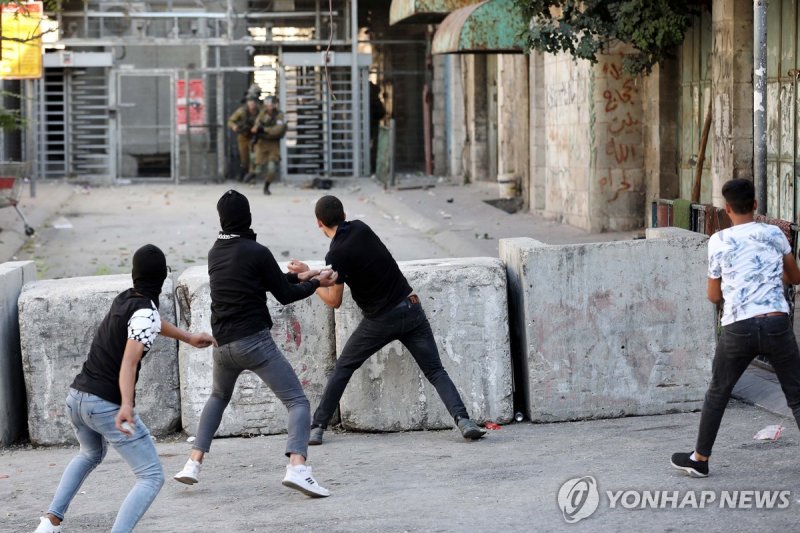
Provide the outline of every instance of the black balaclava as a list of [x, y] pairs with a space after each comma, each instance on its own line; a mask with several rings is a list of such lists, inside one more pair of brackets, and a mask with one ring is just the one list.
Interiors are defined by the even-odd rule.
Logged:
[[255, 236], [250, 228], [252, 220], [250, 210], [249, 202], [246, 197], [237, 191], [233, 190], [228, 190], [218, 201], [217, 208], [219, 215], [222, 232], [226, 234], [232, 234], [254, 238]]
[[167, 276], [167, 268], [165, 255], [159, 248], [151, 244], [147, 244], [136, 251], [133, 257], [133, 262], [132, 275], [134, 290], [139, 293], [147, 297], [158, 307], [159, 303], [159, 296], [161, 292], [163, 284]]

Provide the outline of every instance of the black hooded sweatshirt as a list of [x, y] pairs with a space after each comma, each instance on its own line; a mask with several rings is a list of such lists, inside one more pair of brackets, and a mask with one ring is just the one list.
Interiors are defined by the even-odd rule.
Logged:
[[[154, 245], [145, 245], [134, 254], [132, 275], [134, 287], [119, 294], [114, 300], [108, 313], [101, 323], [93, 339], [87, 359], [71, 386], [77, 390], [93, 394], [117, 405], [121, 404], [121, 393], [119, 387], [119, 374], [126, 344], [130, 338], [143, 344], [145, 354], [149, 351], [160, 329], [160, 316], [158, 312], [159, 297], [167, 272], [166, 260], [162, 251]], [[141, 360], [135, 373], [137, 382], [141, 365]]]
[[208, 255], [211, 298], [211, 323], [213, 335], [220, 346], [271, 328], [273, 324], [267, 306], [266, 292], [270, 292], [281, 304], [285, 305], [312, 295], [320, 285], [318, 281], [299, 282], [297, 274], [283, 273], [269, 249], [256, 242], [256, 234], [252, 232], [249, 203], [246, 197], [231, 189], [221, 197], [217, 205], [222, 229]]

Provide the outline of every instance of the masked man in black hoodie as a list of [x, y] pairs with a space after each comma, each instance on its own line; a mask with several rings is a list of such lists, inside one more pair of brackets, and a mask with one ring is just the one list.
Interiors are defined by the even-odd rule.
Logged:
[[148, 429], [134, 410], [135, 388], [142, 360], [159, 334], [188, 343], [200, 349], [216, 343], [207, 333], [190, 334], [161, 319], [158, 310], [159, 297], [167, 272], [166, 260], [162, 251], [152, 244], [138, 249], [133, 258], [133, 287], [119, 294], [95, 334], [87, 360], [71, 385], [67, 399], [67, 412], [80, 445], [80, 451], [71, 461], [64, 472], [46, 516], [41, 518], [35, 533], [60, 533], [62, 521], [71, 501], [88, 475], [103, 461], [110, 443], [136, 474], [137, 481], [120, 507], [111, 532], [130, 532], [150, 506], [163, 485], [163, 470]]
[[238, 377], [246, 369], [258, 375], [288, 409], [288, 439], [286, 453], [289, 459], [283, 484], [312, 497], [325, 497], [330, 493], [312, 478], [311, 467], [305, 465], [310, 428], [310, 404], [292, 367], [275, 343], [270, 333], [272, 323], [267, 307], [266, 292], [270, 292], [281, 304], [286, 305], [314, 294], [317, 288], [332, 286], [336, 280], [336, 274], [330, 271], [310, 270], [301, 274], [287, 274], [282, 272], [269, 249], [256, 242], [256, 235], [251, 228], [250, 206], [246, 197], [231, 189], [221, 197], [217, 205], [222, 229], [208, 255], [211, 298], [211, 326], [219, 345], [213, 352], [213, 380], [212, 393], [203, 410], [190, 457], [182, 471], [175, 475], [175, 480], [188, 484], [197, 483], [204, 455], [209, 451], [212, 439], [221, 422], [222, 415], [230, 400]]

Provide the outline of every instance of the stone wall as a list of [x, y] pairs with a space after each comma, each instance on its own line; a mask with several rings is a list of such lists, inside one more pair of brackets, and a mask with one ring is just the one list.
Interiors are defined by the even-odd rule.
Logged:
[[501, 256], [507, 265], [513, 313], [512, 328], [519, 352], [517, 383], [527, 384], [527, 404], [531, 420], [539, 422], [654, 414], [700, 409], [710, 372], [715, 340], [715, 319], [713, 307], [705, 300], [706, 236], [673, 229], [652, 233], [647, 240], [552, 246], [527, 238], [500, 240]]
[[713, 51], [711, 59], [713, 109], [712, 127], [713, 131], [712, 166], [712, 196], [714, 205], [724, 206], [724, 199], [721, 195], [722, 185], [731, 178], [753, 178], [753, 3], [739, 0], [712, 0]]
[[[312, 405], [316, 405], [335, 361], [333, 310], [324, 305], [316, 295], [283, 307], [269, 294], [268, 305], [274, 325], [270, 333], [295, 370]], [[246, 371], [240, 376], [229, 405], [216, 436], [271, 434], [285, 432], [287, 419], [286, 409], [264, 383], [252, 372]], [[213, 348], [197, 349], [182, 343], [179, 350], [182, 414], [183, 427], [189, 434], [195, 434], [202, 410], [212, 391]], [[192, 332], [210, 331], [211, 304], [208, 271], [205, 265], [187, 269], [178, 279], [177, 296], [183, 327]], [[324, 266], [320, 263], [308, 263], [313, 267]]]
[[0, 445], [7, 445], [17, 441], [25, 434], [26, 420], [26, 409], [25, 392], [21, 360], [17, 300], [24, 284], [36, 280], [36, 269], [34, 261], [23, 261], [0, 264]]
[[[65, 400], [70, 385], [86, 360], [93, 337], [117, 294], [132, 286], [130, 274], [39, 281], [27, 284], [19, 297], [19, 313], [22, 359], [28, 403], [28, 425], [31, 441], [35, 444], [51, 445], [76, 442], [66, 411]], [[168, 434], [180, 428], [180, 409], [176, 341], [160, 335], [150, 352], [144, 357], [137, 387], [136, 410], [154, 435]], [[172, 293], [173, 281], [168, 278], [165, 282], [159, 304], [162, 319], [175, 323], [175, 305]]]
[[[443, 364], [458, 389], [471, 417], [480, 422], [508, 423], [513, 416], [512, 375], [508, 327], [507, 290], [504, 265], [498, 260], [489, 258], [458, 259], [399, 262], [400, 268], [420, 298], [434, 334]], [[393, 342], [373, 356], [353, 376], [340, 404], [342, 424], [349, 429], [372, 431], [388, 431], [447, 428], [455, 425], [432, 385], [425, 379], [409, 352], [398, 342]], [[346, 289], [344, 302], [336, 314], [336, 330], [337, 350], [339, 354], [361, 319], [361, 313]]]

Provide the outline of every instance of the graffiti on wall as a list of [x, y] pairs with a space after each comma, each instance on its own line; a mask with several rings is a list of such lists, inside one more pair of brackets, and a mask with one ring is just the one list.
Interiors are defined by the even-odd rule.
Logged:
[[603, 82], [600, 87], [602, 97], [598, 111], [598, 139], [605, 148], [598, 159], [599, 178], [598, 183], [603, 191], [608, 194], [609, 202], [617, 200], [623, 192], [633, 189], [635, 184], [629, 178], [629, 170], [642, 168], [641, 102], [639, 100], [639, 89], [636, 78], [624, 72], [622, 68], [623, 54], [608, 57], [602, 64]]

